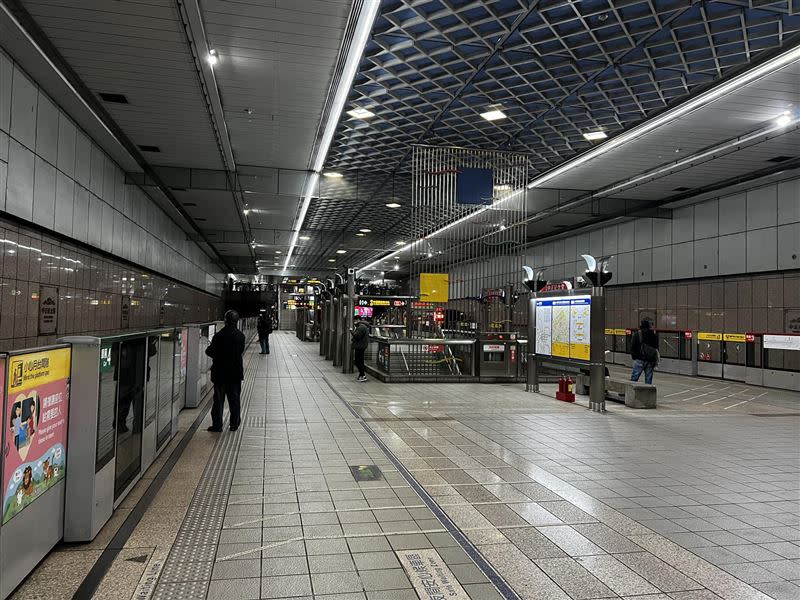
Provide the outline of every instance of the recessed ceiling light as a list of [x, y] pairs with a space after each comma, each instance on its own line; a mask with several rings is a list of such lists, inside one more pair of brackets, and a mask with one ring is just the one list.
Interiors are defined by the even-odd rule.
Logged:
[[335, 252], [338, 254], [346, 254], [347, 250], [341, 249], [340, 249]]
[[370, 233], [372, 230], [368, 228], [363, 228], [359, 230], [359, 232], [364, 233]]
[[583, 137], [588, 141], [597, 141], [605, 139], [609, 136], [603, 131], [595, 131], [593, 132], [588, 132], [583, 134]]
[[244, 208], [243, 213], [245, 216], [249, 214], [250, 210], [251, 209], [245, 209]]
[[398, 241], [397, 240], [396, 245], [403, 245], [406, 243], [403, 241]]
[[336, 259], [332, 258], [327, 260], [329, 261], [328, 262], [334, 263], [335, 261], [336, 263]]
[[385, 206], [393, 209], [401, 207], [401, 204], [394, 202], [390, 203], [387, 203]]
[[338, 172], [328, 171], [323, 173], [323, 176], [330, 178], [343, 178], [343, 174], [342, 174]]
[[283, 251], [277, 250], [275, 250], [275, 254], [281, 254], [282, 252]]
[[489, 107], [489, 110], [479, 114], [481, 117], [488, 121], [494, 121], [504, 119], [508, 116], [501, 110], [500, 105], [494, 105]]
[[361, 107], [357, 107], [353, 109], [348, 111], [347, 110], [347, 114], [354, 118], [359, 119], [368, 119], [373, 117], [376, 115], [368, 109]]
[[217, 64], [218, 60], [218, 54], [216, 50], [214, 49], [210, 49], [208, 53], [207, 60], [208, 62], [212, 67]]
[[775, 120], [776, 125], [780, 127], [785, 127], [789, 125], [792, 121], [791, 117], [788, 113], [784, 113]]
[[299, 239], [302, 240], [307, 241], [311, 239], [309, 236], [300, 236]]
[[364, 237], [367, 235], [364, 233], [359, 233], [361, 232], [357, 233], [356, 232], [355, 236], [360, 237]]

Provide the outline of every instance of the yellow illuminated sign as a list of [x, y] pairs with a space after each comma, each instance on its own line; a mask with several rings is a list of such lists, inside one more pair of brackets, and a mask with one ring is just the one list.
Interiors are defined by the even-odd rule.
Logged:
[[722, 341], [722, 333], [700, 332], [698, 335], [698, 339], [704, 341]]
[[69, 348], [63, 348], [45, 351], [10, 357], [8, 388], [9, 395], [34, 386], [39, 386], [70, 377], [71, 352]]
[[730, 342], [739, 342], [743, 343], [746, 342], [746, 334], [731, 334], [727, 333], [723, 335], [723, 341]]
[[420, 273], [420, 301], [424, 302], [441, 303], [446, 303], [449, 299], [449, 273]]

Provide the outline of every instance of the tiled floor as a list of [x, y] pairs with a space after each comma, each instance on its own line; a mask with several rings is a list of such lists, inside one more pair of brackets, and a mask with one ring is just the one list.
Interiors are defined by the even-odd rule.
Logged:
[[[611, 404], [606, 415], [555, 401], [546, 394], [525, 394], [520, 385], [358, 383], [319, 357], [318, 348], [285, 333], [275, 333], [270, 357], [256, 357], [245, 390], [246, 418], [239, 432], [214, 438], [202, 431], [182, 459], [191, 463], [195, 454], [209, 457], [202, 475], [183, 494], [193, 494], [173, 531], [158, 546], [172, 547], [168, 554], [155, 552], [128, 577], [134, 583], [114, 597], [172, 599], [416, 600], [419, 580], [407, 559], [435, 549], [457, 582], [446, 598], [542, 600], [612, 598], [660, 600], [763, 599], [800, 599], [800, 418], [786, 415], [800, 411], [799, 395], [774, 391], [759, 399], [753, 388], [722, 389], [729, 383], [661, 376], [663, 402], [656, 411], [638, 411]], [[732, 408], [722, 400], [708, 404], [681, 398], [710, 392], [705, 401], [736, 393], [753, 399]], [[349, 467], [375, 464], [383, 474], [381, 480], [356, 482]]]

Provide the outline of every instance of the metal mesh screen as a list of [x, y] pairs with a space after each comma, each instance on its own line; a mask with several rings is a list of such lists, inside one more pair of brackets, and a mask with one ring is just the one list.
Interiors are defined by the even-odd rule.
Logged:
[[[421, 298], [414, 312], [417, 332], [438, 333], [443, 329], [488, 327], [482, 320], [491, 320], [495, 312], [502, 316], [502, 300], [489, 303], [488, 311], [481, 310], [487, 298], [484, 290], [501, 288], [520, 279], [526, 230], [523, 221], [525, 214], [525, 188], [528, 160], [526, 154], [452, 147], [417, 145], [412, 150], [412, 188], [411, 221], [415, 243], [411, 253], [409, 271], [412, 294]], [[469, 198], [483, 203], [477, 204], [462, 203], [472, 190], [465, 183], [465, 172], [476, 169], [491, 170], [491, 195]], [[424, 302], [429, 298], [420, 286], [421, 274], [448, 274], [448, 301]]]

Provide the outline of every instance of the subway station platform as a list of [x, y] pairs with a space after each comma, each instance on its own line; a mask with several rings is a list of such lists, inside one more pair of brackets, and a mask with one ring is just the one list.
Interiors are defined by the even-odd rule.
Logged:
[[645, 598], [649, 600], [800, 599], [800, 395], [723, 382], [655, 373], [661, 402], [656, 411], [639, 411], [611, 404], [606, 414], [591, 413], [584, 405], [556, 402], [546, 385], [542, 394], [526, 394], [521, 385], [357, 383], [318, 357], [318, 346], [276, 331], [269, 357], [248, 349], [243, 397], [243, 425], [237, 433], [210, 434], [205, 409], [183, 411], [182, 431], [91, 544], [58, 546], [18, 589], [13, 598], [194, 599], [413, 600], [417, 598], [542, 599]]

